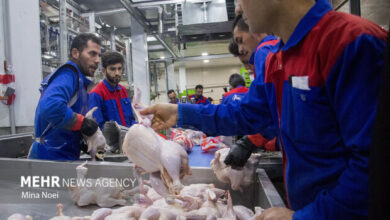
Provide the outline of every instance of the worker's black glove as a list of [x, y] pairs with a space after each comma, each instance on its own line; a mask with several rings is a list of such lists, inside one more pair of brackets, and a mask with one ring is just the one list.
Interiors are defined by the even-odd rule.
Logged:
[[247, 136], [245, 136], [240, 139], [236, 141], [236, 143], [231, 146], [228, 154], [224, 161], [225, 165], [229, 165], [234, 169], [240, 169], [245, 165], [251, 154], [256, 148], [256, 147]]
[[84, 118], [83, 122], [81, 126], [80, 132], [86, 136], [92, 136], [97, 131], [98, 127], [98, 126], [97, 122], [93, 119], [88, 118]]

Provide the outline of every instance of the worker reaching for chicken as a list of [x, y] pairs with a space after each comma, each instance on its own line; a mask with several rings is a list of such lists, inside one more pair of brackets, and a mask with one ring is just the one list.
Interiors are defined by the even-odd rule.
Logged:
[[93, 77], [100, 61], [101, 45], [101, 40], [93, 34], [83, 33], [74, 38], [71, 45], [69, 61], [57, 69], [42, 81], [41, 94], [38, 105], [36, 109], [34, 130], [35, 140], [30, 150], [29, 158], [37, 159], [60, 160], [79, 160], [83, 137], [88, 141], [89, 145], [94, 144], [93, 148], [105, 148], [105, 140], [95, 120], [89, 117], [84, 117], [88, 110], [88, 97], [87, 88], [90, 83], [86, 76]]
[[155, 130], [165, 129], [174, 125], [191, 125], [211, 135], [235, 135], [261, 132], [267, 139], [276, 133], [270, 130], [270, 126], [275, 125], [284, 157], [284, 176], [289, 208], [275, 207], [267, 209], [257, 218], [262, 220], [275, 219], [297, 220], [304, 219], [367, 219], [369, 202], [368, 190], [369, 186], [368, 169], [372, 127], [376, 112], [381, 71], [383, 67], [383, 57], [387, 32], [376, 24], [357, 16], [334, 11], [328, 0], [256, 0], [242, 0], [243, 17], [249, 25], [251, 32], [258, 32], [274, 33], [280, 37], [283, 44], [279, 51], [268, 53], [265, 65], [264, 81], [258, 75], [251, 85], [248, 93], [239, 104], [216, 105], [158, 104], [145, 109], [141, 114], [154, 114], [152, 126]]

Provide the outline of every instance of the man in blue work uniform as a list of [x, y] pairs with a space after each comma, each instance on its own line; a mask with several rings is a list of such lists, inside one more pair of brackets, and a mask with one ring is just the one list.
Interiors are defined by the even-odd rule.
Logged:
[[[241, 61], [247, 69], [251, 68], [255, 76], [261, 78], [258, 80], [264, 81], [265, 63], [268, 53], [278, 51], [281, 42], [275, 36], [262, 33], [258, 34], [249, 32], [249, 26], [244, 21], [241, 14], [238, 14], [233, 23], [233, 35], [234, 41], [229, 46], [229, 50], [233, 55], [238, 56]], [[246, 153], [240, 157], [240, 161], [236, 160], [236, 166], [240, 167], [244, 166], [251, 153], [259, 147], [264, 147], [266, 150], [273, 151], [277, 150], [275, 137], [277, 133], [276, 129], [274, 128], [275, 132], [271, 139], [267, 139], [260, 134], [246, 135], [238, 140], [235, 144], [231, 146], [230, 152], [227, 156], [226, 161], [228, 163], [234, 159], [233, 155], [237, 154]], [[255, 57], [257, 58], [257, 64], [254, 63]], [[243, 153], [241, 149], [248, 149]]]
[[63, 65], [43, 80], [41, 90], [41, 96], [35, 114], [34, 134], [36, 138], [30, 150], [29, 158], [55, 160], [75, 160], [79, 159], [80, 153], [80, 144], [82, 140], [82, 134], [86, 136], [93, 136], [99, 127], [93, 119], [83, 118], [88, 110], [88, 97], [87, 88], [90, 82], [85, 76], [93, 77], [100, 61], [101, 45], [101, 40], [93, 34], [83, 33], [75, 37], [71, 45], [69, 61]]
[[171, 89], [171, 91], [170, 89], [167, 93], [169, 99], [169, 103], [173, 104], [177, 104], [179, 101], [179, 100], [176, 95], [175, 91]]
[[201, 104], [205, 105], [210, 104], [210, 102], [207, 98], [203, 96], [203, 86], [201, 85], [197, 85], [195, 88], [195, 94], [188, 97], [190, 103], [191, 102], [193, 104]]
[[120, 53], [112, 51], [108, 51], [102, 54], [102, 71], [105, 77], [105, 79], [94, 87], [90, 93], [89, 102], [89, 110], [95, 107], [99, 107], [94, 113], [94, 117], [99, 125], [102, 130], [106, 121], [114, 121], [123, 126], [128, 127], [136, 123], [133, 113], [130, 100], [126, 88], [119, 84], [122, 76], [123, 70], [124, 58]]
[[231, 90], [230, 91], [225, 93], [222, 100], [221, 104], [226, 104], [235, 101], [241, 101], [242, 97], [247, 93], [249, 89], [246, 86], [245, 88], [245, 83], [244, 79], [240, 74], [236, 73], [233, 73], [229, 78], [229, 84], [231, 88]]
[[182, 104], [176, 105], [159, 104], [144, 110], [143, 114], [153, 113], [158, 116], [153, 121], [152, 127], [158, 130], [169, 127], [178, 122], [178, 125], [190, 124], [211, 135], [228, 135], [261, 132], [267, 139], [275, 132], [268, 129], [273, 123], [278, 129], [278, 137], [281, 144], [284, 157], [284, 175], [288, 198], [288, 208], [275, 207], [265, 210], [258, 219], [366, 219], [368, 215], [368, 161], [373, 120], [375, 115], [385, 42], [388, 33], [377, 25], [369, 21], [353, 15], [333, 11], [327, 0], [242, 0], [243, 15], [249, 25], [251, 32], [271, 32], [279, 35], [285, 44], [278, 52], [269, 54], [266, 61], [264, 82], [256, 79], [252, 84], [248, 94], [239, 104], [198, 106]]

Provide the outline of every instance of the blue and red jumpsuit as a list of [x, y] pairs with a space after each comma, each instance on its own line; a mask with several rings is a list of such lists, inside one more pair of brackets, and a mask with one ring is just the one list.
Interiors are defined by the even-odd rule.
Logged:
[[230, 90], [230, 91], [225, 93], [222, 100], [221, 104], [226, 104], [235, 101], [241, 101], [241, 100], [246, 93], [247, 93], [249, 89], [247, 87], [243, 86], [239, 86], [235, 88]]
[[34, 134], [36, 138], [32, 146], [29, 154], [29, 158], [36, 159], [61, 160], [78, 160], [80, 155], [80, 143], [82, 138], [80, 130], [84, 117], [88, 110], [88, 93], [86, 88], [91, 82], [80, 71], [76, 64], [71, 61], [69, 61], [60, 67], [43, 80], [42, 85], [42, 93], [37, 106], [35, 114], [34, 129]]
[[189, 99], [190, 102], [192, 97], [193, 98], [195, 99], [195, 104], [202, 104], [204, 105], [211, 104], [209, 100], [206, 97], [202, 96], [197, 98], [196, 95], [189, 95], [188, 99]]
[[93, 116], [96, 120], [100, 128], [104, 128], [103, 127], [106, 121], [115, 121], [119, 124], [123, 126], [129, 127], [136, 123], [133, 113], [130, 100], [127, 93], [126, 88], [119, 84], [115, 88], [111, 85], [110, 85], [105, 78], [104, 80], [95, 86], [90, 93], [89, 100], [89, 109], [92, 109], [94, 106], [99, 108], [94, 112]]
[[376, 111], [381, 70], [383, 66], [383, 57], [387, 32], [374, 23], [356, 16], [334, 11], [327, 0], [317, 0], [315, 4], [299, 22], [290, 38], [280, 50], [267, 56], [264, 83], [257, 77], [251, 85], [249, 92], [239, 104], [232, 103], [227, 105], [210, 105], [204, 106], [179, 104], [179, 126], [188, 124], [212, 135], [240, 135], [259, 132], [268, 139], [275, 135], [272, 124], [277, 128], [278, 136], [284, 155], [284, 173], [289, 205], [294, 211], [293, 219], [366, 219], [368, 215], [368, 194], [369, 184], [368, 169], [372, 127]]

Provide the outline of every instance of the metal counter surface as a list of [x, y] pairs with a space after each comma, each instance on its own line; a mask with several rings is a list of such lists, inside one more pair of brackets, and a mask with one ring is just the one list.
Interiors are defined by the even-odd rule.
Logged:
[[[76, 167], [82, 161], [68, 162], [59, 162], [39, 160], [19, 159], [6, 159], [0, 158], [0, 219], [7, 219], [7, 217], [14, 213], [28, 214], [34, 217], [34, 220], [47, 219], [56, 215], [56, 204], [61, 202], [64, 206], [64, 214], [70, 216], [85, 216], [90, 215], [98, 206], [77, 207], [71, 200], [69, 192], [66, 187], [54, 188], [37, 188], [27, 187], [21, 188], [21, 176], [58, 176], [61, 178], [76, 178]], [[255, 206], [260, 206], [266, 208], [273, 206], [284, 206], [282, 201], [272, 184], [264, 170], [259, 169], [253, 184], [245, 188], [243, 192], [231, 191], [234, 204], [240, 204], [252, 208]], [[87, 178], [109, 177], [114, 178], [136, 178], [133, 174], [133, 165], [129, 163], [103, 162], [89, 162], [87, 166], [88, 170]], [[192, 176], [187, 176], [181, 181], [185, 185], [196, 183], [214, 183], [218, 188], [225, 189], [230, 189], [230, 185], [219, 182], [210, 168], [206, 167], [192, 167]], [[58, 199], [51, 199], [21, 198], [22, 191], [58, 193]]]

